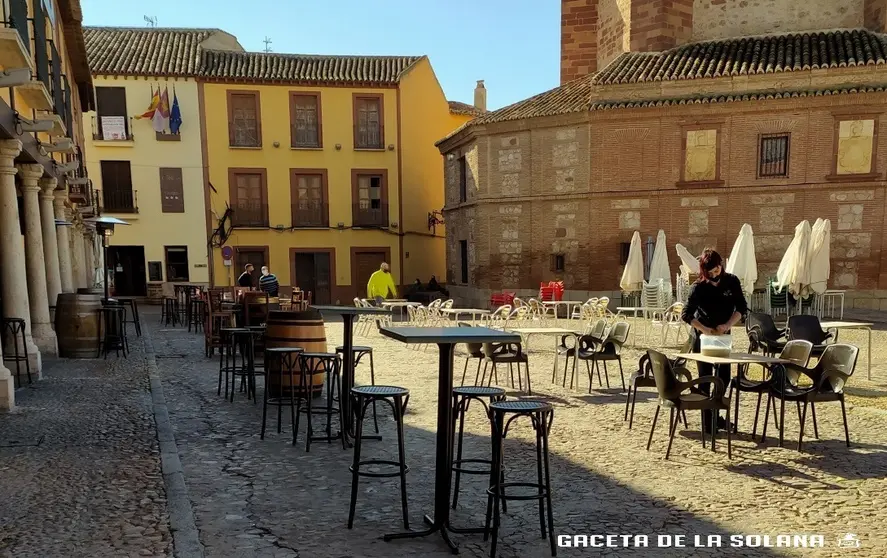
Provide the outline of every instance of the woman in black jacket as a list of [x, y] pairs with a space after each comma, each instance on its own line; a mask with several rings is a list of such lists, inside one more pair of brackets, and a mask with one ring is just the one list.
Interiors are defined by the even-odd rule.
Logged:
[[[734, 275], [724, 272], [723, 261], [719, 253], [707, 248], [699, 258], [699, 276], [690, 291], [688, 301], [683, 310], [682, 319], [692, 326], [691, 336], [692, 352], [700, 352], [700, 334], [714, 335], [729, 334], [731, 328], [745, 316], [748, 310], [740, 280]], [[726, 386], [730, 380], [730, 365], [719, 365], [717, 373]], [[700, 376], [710, 376], [713, 372], [712, 364], [696, 363]], [[711, 432], [712, 412], [706, 412], [703, 420], [704, 431]], [[718, 428], [726, 428], [722, 418], [718, 416]], [[710, 384], [705, 384], [702, 391], [709, 392]]]

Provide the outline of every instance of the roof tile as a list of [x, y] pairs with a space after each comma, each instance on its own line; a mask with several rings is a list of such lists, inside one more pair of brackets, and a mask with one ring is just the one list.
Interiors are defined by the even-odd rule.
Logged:
[[222, 33], [217, 29], [143, 28], [84, 27], [84, 33], [87, 55], [91, 72], [96, 75], [196, 76], [200, 66], [200, 44], [215, 33]]
[[623, 54], [594, 77], [593, 84], [602, 85], [719, 77], [796, 71], [813, 69], [887, 64], [887, 35], [864, 30], [837, 30], [820, 32], [739, 38], [692, 43], [658, 53], [631, 52]]
[[480, 116], [488, 113], [488, 111], [481, 110], [473, 105], [456, 101], [448, 101], [450, 113], [459, 115], [474, 116]]

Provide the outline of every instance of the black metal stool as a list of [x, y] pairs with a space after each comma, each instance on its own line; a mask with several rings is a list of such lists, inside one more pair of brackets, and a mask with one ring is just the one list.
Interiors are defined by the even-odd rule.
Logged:
[[[495, 402], [491, 403], [489, 407], [492, 418], [492, 442], [493, 464], [488, 492], [488, 501], [486, 517], [486, 527], [489, 532], [492, 518], [492, 532], [491, 557], [495, 557], [500, 520], [500, 500], [539, 500], [540, 527], [543, 538], [548, 537], [553, 557], [557, 554], [553, 529], [553, 520], [548, 452], [548, 436], [553, 418], [553, 407], [548, 403], [542, 401], [520, 400]], [[511, 482], [502, 482], [503, 441], [513, 420], [523, 416], [529, 417], [536, 432], [537, 483]], [[506, 494], [506, 488], [534, 488], [535, 494]], [[546, 510], [548, 527], [546, 532]], [[506, 415], [511, 415], [507, 422]], [[485, 532], [484, 539], [489, 535]]]
[[[351, 497], [348, 524], [348, 528], [352, 529], [356, 506], [359, 476], [379, 478], [388, 478], [400, 476], [401, 481], [401, 498], [404, 528], [409, 530], [408, 509], [406, 487], [406, 473], [410, 471], [405, 462], [405, 453], [403, 423], [404, 413], [409, 400], [409, 389], [395, 386], [359, 386], [352, 388], [353, 407], [357, 415], [353, 462], [349, 469], [352, 473]], [[377, 400], [388, 404], [392, 409], [397, 431], [399, 459], [397, 462], [379, 459], [360, 460], [364, 416], [367, 408], [372, 402]], [[385, 472], [361, 471], [360, 468], [369, 465], [385, 465], [397, 467], [397, 472]]]
[[[281, 434], [282, 407], [288, 404], [291, 409], [291, 418], [293, 445], [296, 441], [296, 403], [295, 393], [296, 385], [295, 378], [296, 374], [295, 369], [299, 361], [299, 355], [303, 352], [302, 348], [289, 347], [265, 348], [265, 377], [264, 392], [263, 415], [260, 439], [264, 440], [268, 405], [273, 405], [278, 407], [277, 420], [277, 433]], [[271, 365], [276, 359], [278, 366], [277, 371], [272, 371]], [[276, 393], [272, 392], [276, 387]], [[288, 383], [283, 380], [288, 379]]]
[[171, 325], [176, 326], [179, 321], [178, 313], [177, 311], [178, 301], [176, 297], [163, 296], [161, 311], [161, 323], [167, 326]]
[[[29, 385], [32, 380], [26, 342], [26, 323], [24, 319], [20, 318], [3, 318], [0, 322], [2, 325], [2, 330], [3, 336], [12, 342], [13, 347], [12, 356], [6, 347], [3, 352], [3, 360], [14, 362], [16, 363], [16, 375], [15, 379], [21, 387], [20, 368], [20, 363], [24, 362]], [[19, 350], [21, 346], [21, 354]]]
[[[478, 475], [490, 475], [492, 471], [492, 460], [480, 458], [462, 459], [465, 415], [472, 401], [478, 401], [484, 408], [486, 416], [490, 419], [490, 411], [485, 398], [491, 403], [505, 401], [505, 390], [497, 387], [477, 386], [461, 386], [453, 388], [453, 430], [458, 419], [458, 429], [456, 440], [457, 447], [456, 456], [451, 467], [455, 473], [454, 490], [452, 508], [456, 509], [459, 492], [461, 474]], [[488, 466], [482, 469], [465, 467], [466, 464], [480, 464]], [[481, 528], [478, 532], [484, 532]], [[501, 482], [505, 481], [500, 477]]]
[[[232, 365], [226, 368], [226, 395], [228, 391], [228, 372], [230, 372], [231, 379], [230, 392], [230, 402], [234, 401], [236, 381], [238, 377], [241, 379], [240, 392], [246, 391], [248, 400], [252, 399], [256, 404], [255, 391], [255, 368], [254, 333], [247, 328], [228, 328], [228, 341], [227, 348], [232, 358]], [[241, 365], [237, 365], [237, 350], [241, 351]]]
[[225, 327], [219, 330], [220, 343], [219, 352], [220, 357], [219, 366], [218, 388], [217, 394], [221, 395], [222, 379], [224, 373], [225, 389], [225, 398], [229, 398], [229, 375], [239, 368], [245, 367], [245, 357], [241, 353], [241, 364], [238, 368], [237, 361], [237, 345], [232, 343], [232, 334], [237, 331], [249, 331], [244, 328]]
[[141, 329], [137, 303], [135, 299], [131, 298], [125, 299], [118, 299], [118, 302], [125, 307], [129, 306], [130, 312], [130, 319], [125, 322], [133, 324], [137, 336], [141, 337]]
[[[367, 355], [369, 356], [370, 372], [371, 385], [375, 385], [373, 355], [373, 348], [368, 346], [352, 346], [353, 362], [353, 366], [352, 370], [356, 370], [359, 363], [362, 358]], [[375, 433], [379, 433], [376, 408], [376, 404], [373, 400], [373, 417]], [[336, 353], [341, 355], [344, 359], [344, 346], [338, 346], [336, 349]]]
[[99, 330], [98, 334], [99, 346], [98, 355], [103, 356], [106, 360], [108, 353], [114, 350], [118, 359], [122, 349], [124, 358], [127, 358], [128, 349], [125, 331], [125, 319], [126, 313], [124, 307], [114, 303], [110, 303], [99, 309]]
[[[340, 362], [338, 354], [332, 353], [304, 353], [300, 354], [299, 391], [300, 395], [297, 399], [294, 445], [298, 431], [298, 425], [301, 413], [305, 412], [307, 419], [306, 446], [306, 452], [310, 451], [311, 441], [326, 441], [330, 443], [336, 439], [341, 439], [345, 450], [345, 441], [343, 433], [344, 423], [341, 409]], [[326, 372], [326, 406], [318, 408], [313, 407], [314, 374]], [[313, 432], [312, 416], [316, 414], [326, 415], [326, 436], [315, 436]], [[332, 432], [332, 418], [333, 414], [338, 414], [340, 431], [335, 436]], [[301, 408], [304, 400], [307, 408]], [[333, 404], [339, 402], [338, 407]]]
[[204, 328], [205, 302], [202, 298], [190, 298], [190, 310], [188, 314], [188, 331], [191, 332], [192, 324], [194, 328], [194, 332], [198, 332], [198, 328], [202, 331]]

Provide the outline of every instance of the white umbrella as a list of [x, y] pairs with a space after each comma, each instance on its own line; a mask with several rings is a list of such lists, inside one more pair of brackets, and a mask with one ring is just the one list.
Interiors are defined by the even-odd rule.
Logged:
[[812, 229], [810, 244], [809, 264], [810, 284], [810, 290], [817, 294], [821, 294], [827, 289], [827, 285], [830, 274], [830, 237], [831, 225], [829, 220], [817, 219]]
[[804, 219], [795, 229], [795, 235], [788, 248], [779, 266], [775, 285], [778, 290], [787, 288], [792, 295], [801, 298], [805, 297], [809, 294], [810, 278], [808, 263], [809, 259], [810, 238], [812, 233], [811, 227], [808, 221]]
[[756, 257], [754, 247], [754, 240], [752, 227], [748, 224], [744, 224], [741, 228], [739, 235], [735, 242], [726, 265], [726, 271], [738, 277], [742, 285], [743, 291], [748, 294], [752, 292], [758, 277]]
[[675, 248], [681, 262], [681, 267], [685, 268], [689, 274], [698, 272], [699, 264], [698, 259], [694, 256], [681, 244], [676, 244]]
[[640, 291], [644, 282], [644, 268], [640, 234], [636, 230], [632, 238], [628, 257], [620, 282], [620, 288], [625, 292], [633, 292]]
[[666, 238], [664, 231], [660, 230], [658, 233], [650, 267], [649, 282], [653, 283], [658, 280], [660, 280], [671, 285], [672, 279], [670, 275], [670, 271], [667, 253]]

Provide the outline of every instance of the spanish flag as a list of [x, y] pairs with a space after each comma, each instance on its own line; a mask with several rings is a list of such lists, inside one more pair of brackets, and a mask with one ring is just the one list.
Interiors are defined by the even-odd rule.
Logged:
[[135, 117], [136, 119], [140, 119], [145, 118], [151, 119], [160, 105], [161, 99], [160, 91], [159, 86], [156, 92], [153, 90], [153, 86], [151, 86], [151, 90], [152, 94], [150, 105], [148, 109], [142, 114]]

